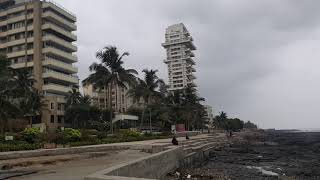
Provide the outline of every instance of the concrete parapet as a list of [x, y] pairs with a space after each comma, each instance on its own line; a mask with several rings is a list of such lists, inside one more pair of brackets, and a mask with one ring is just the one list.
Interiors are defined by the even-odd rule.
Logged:
[[183, 151], [182, 147], [176, 147], [171, 149], [161, 152], [126, 163], [121, 164], [95, 173], [86, 177], [85, 180], [122, 180], [137, 179], [148, 178], [153, 179], [157, 179], [161, 178], [171, 171], [179, 167], [179, 163], [183, 156]]
[[43, 156], [51, 156], [67, 154], [73, 154], [89, 152], [97, 152], [113, 150], [121, 150], [130, 149], [131, 145], [112, 145], [108, 144], [110, 145], [96, 145], [86, 146], [76, 147], [66, 148], [46, 149], [31, 150], [25, 151], [1, 152], [0, 155], [0, 160], [12, 159], [21, 158], [25, 158]]

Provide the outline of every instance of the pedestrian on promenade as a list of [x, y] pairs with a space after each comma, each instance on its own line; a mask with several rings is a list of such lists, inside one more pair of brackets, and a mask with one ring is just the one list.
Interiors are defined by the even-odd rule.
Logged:
[[172, 144], [174, 145], [178, 145], [178, 141], [174, 135], [172, 139]]

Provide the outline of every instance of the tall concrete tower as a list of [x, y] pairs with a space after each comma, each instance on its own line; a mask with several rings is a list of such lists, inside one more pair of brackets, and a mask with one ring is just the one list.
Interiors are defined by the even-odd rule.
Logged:
[[169, 87], [168, 91], [172, 91], [185, 88], [186, 86], [190, 85], [195, 87], [196, 85], [194, 82], [195, 77], [193, 73], [197, 71], [194, 68], [195, 63], [193, 59], [194, 55], [193, 50], [197, 50], [193, 43], [193, 39], [190, 35], [184, 24], [180, 23], [181, 24], [176, 24], [169, 26], [166, 30], [165, 38], [165, 42], [161, 45], [166, 49], [167, 53], [167, 57], [164, 61], [168, 67]]
[[33, 77], [36, 81], [34, 87], [40, 91], [44, 96], [45, 105], [43, 106], [41, 114], [38, 118], [32, 118], [32, 124], [37, 124], [41, 123], [45, 124], [47, 128], [51, 128], [55, 129], [56, 127], [65, 126], [64, 120], [66, 97], [73, 87], [78, 87], [79, 81], [77, 76], [78, 68], [72, 65], [78, 61], [76, 54], [77, 50], [77, 46], [73, 42], [77, 41], [77, 37], [73, 32], [77, 30], [76, 21], [76, 16], [61, 6], [51, 1], [31, 0], [0, 0], [0, 54], [5, 54], [11, 63], [11, 67], [15, 69], [27, 68], [32, 73]]

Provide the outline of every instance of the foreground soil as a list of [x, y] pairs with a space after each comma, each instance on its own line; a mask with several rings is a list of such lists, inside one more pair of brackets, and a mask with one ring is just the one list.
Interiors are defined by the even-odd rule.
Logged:
[[316, 180], [320, 179], [320, 132], [306, 132], [284, 131], [260, 131], [258, 132], [247, 132], [237, 133], [234, 137], [229, 140], [229, 144], [223, 148], [217, 148], [211, 152], [209, 159], [201, 164], [191, 168], [184, 168], [179, 170], [166, 179], [196, 179], [201, 180], [214, 179], [221, 180], [228, 179], [242, 180], [253, 179], [257, 180], [282, 179], [297, 179]]

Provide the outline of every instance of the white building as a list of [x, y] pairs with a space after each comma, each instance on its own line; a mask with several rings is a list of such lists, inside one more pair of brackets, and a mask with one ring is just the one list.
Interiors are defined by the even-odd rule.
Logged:
[[193, 40], [189, 33], [184, 24], [180, 23], [181, 24], [170, 25], [166, 30], [165, 38], [165, 42], [161, 45], [166, 49], [167, 53], [167, 57], [164, 61], [168, 66], [169, 87], [169, 91], [181, 89], [185, 88], [187, 85], [196, 86], [194, 82], [195, 77], [193, 72], [197, 71], [194, 68], [195, 63], [193, 59], [194, 55], [193, 50], [197, 50], [193, 43]]
[[214, 115], [212, 106], [208, 105], [204, 105], [205, 110], [206, 112], [205, 117], [207, 125], [209, 128], [213, 128], [214, 126]]

